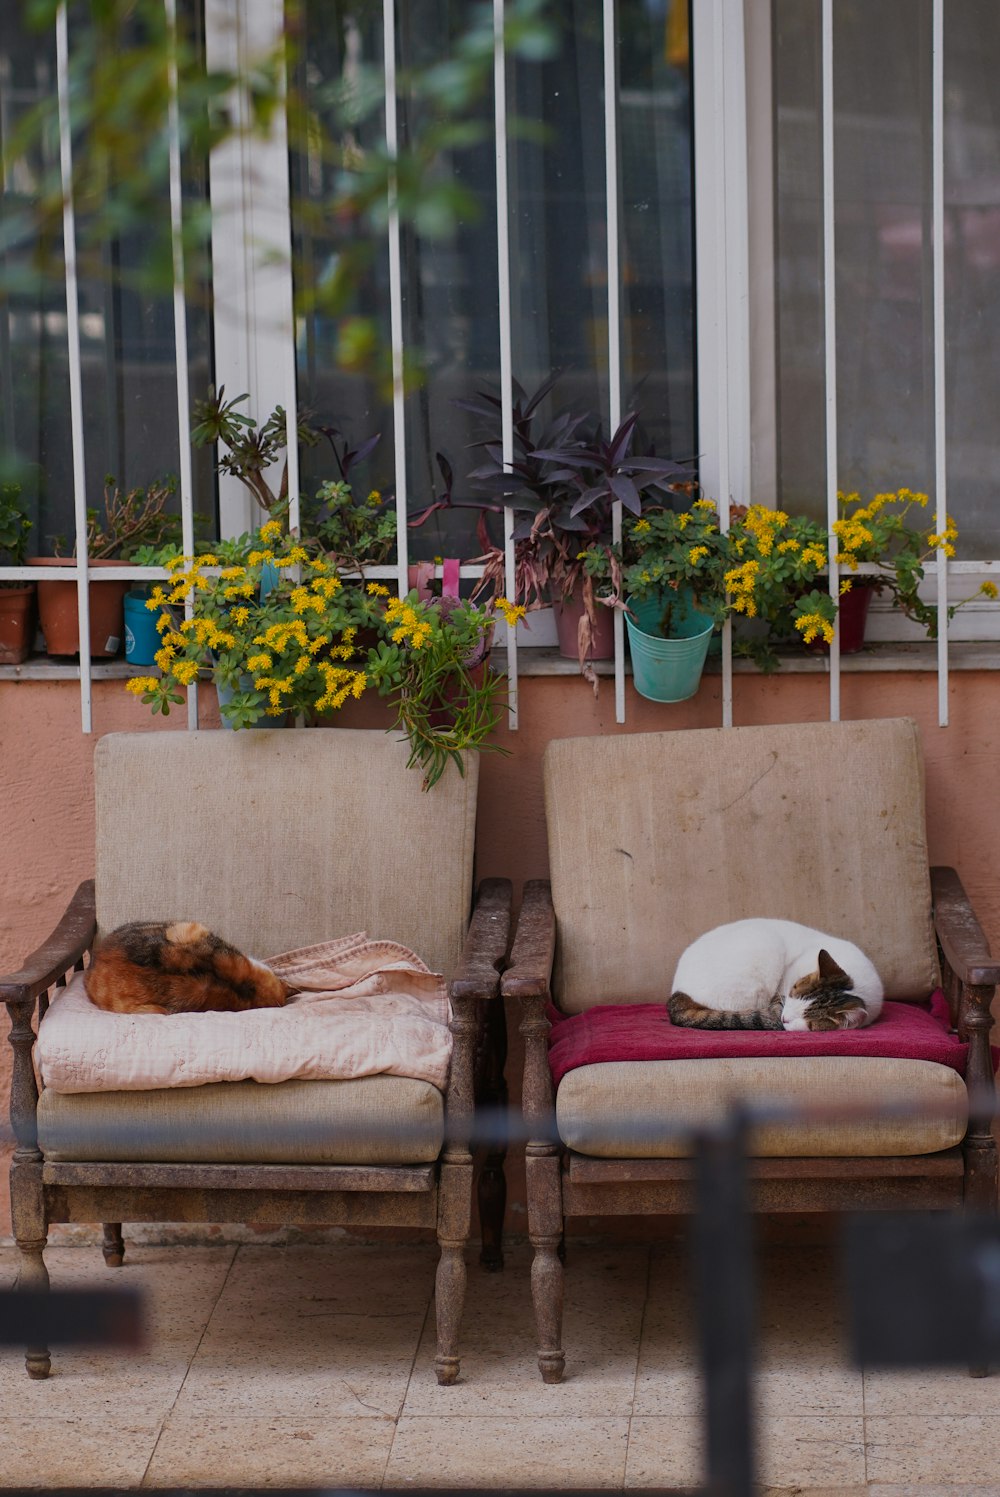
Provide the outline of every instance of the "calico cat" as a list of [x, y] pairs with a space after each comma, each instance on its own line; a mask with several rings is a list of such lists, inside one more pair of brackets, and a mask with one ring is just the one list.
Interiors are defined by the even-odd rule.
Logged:
[[827, 1031], [860, 1027], [874, 1021], [881, 1009], [884, 995], [881, 981], [870, 959], [854, 944], [791, 921], [761, 918], [738, 921], [717, 927], [698, 938], [681, 954], [667, 1007], [672, 1024], [709, 1029], [751, 1029]]
[[85, 975], [85, 988], [92, 1003], [105, 1010], [122, 1013], [165, 1014], [208, 1011], [240, 1011], [258, 1007], [282, 1007], [294, 990], [262, 963], [249, 958], [196, 922], [135, 922], [118, 927], [101, 942]]

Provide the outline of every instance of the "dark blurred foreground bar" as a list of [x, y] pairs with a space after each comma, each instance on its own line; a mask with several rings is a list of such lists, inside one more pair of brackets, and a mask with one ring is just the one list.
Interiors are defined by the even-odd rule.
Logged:
[[1000, 1363], [1000, 1222], [995, 1215], [908, 1213], [849, 1217], [844, 1226], [844, 1264], [854, 1362], [863, 1366], [972, 1365], [977, 1372], [985, 1372], [988, 1363]]
[[74, 1290], [26, 1291], [0, 1291], [0, 1345], [22, 1346], [36, 1341], [59, 1346], [109, 1346], [138, 1350], [143, 1346], [142, 1297], [138, 1291], [126, 1289], [103, 1290], [87, 1288]]

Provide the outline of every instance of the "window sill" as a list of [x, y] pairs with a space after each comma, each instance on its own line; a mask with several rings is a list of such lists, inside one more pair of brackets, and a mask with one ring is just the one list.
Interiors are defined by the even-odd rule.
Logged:
[[[914, 643], [881, 643], [867, 646], [860, 653], [842, 656], [841, 669], [843, 673], [934, 672], [937, 668], [937, 644], [927, 641]], [[1000, 670], [1000, 641], [961, 641], [949, 643], [949, 669], [967, 671]], [[518, 653], [518, 676], [579, 676], [579, 667], [576, 661], [560, 656], [555, 649], [521, 648]], [[829, 674], [830, 663], [827, 654], [779, 653], [781, 668], [773, 673], [775, 678], [796, 674]], [[734, 674], [763, 675], [754, 661], [736, 658], [733, 663]], [[596, 675], [609, 678], [614, 675], [614, 664], [610, 661], [595, 662]], [[717, 657], [707, 660], [705, 674], [721, 674], [721, 662]], [[626, 658], [626, 673], [631, 675], [631, 662]], [[504, 657], [500, 651], [499, 667], [503, 669]]]
[[[937, 669], [937, 644], [923, 641], [914, 643], [883, 642], [866, 646], [862, 652], [842, 657], [841, 666], [843, 673], [932, 672]], [[0, 682], [72, 680], [79, 681], [80, 671], [78, 663], [36, 656], [19, 665], [0, 665]], [[561, 656], [555, 648], [522, 647], [518, 653], [518, 676], [578, 677], [578, 662]], [[949, 668], [954, 671], [1000, 670], [1000, 641], [960, 641], [949, 644]], [[776, 678], [796, 674], [829, 674], [829, 657], [789, 651], [781, 656], [781, 669], [774, 673]], [[137, 674], [149, 674], [154, 668], [134, 666], [121, 659], [92, 661], [92, 680], [125, 680]], [[752, 661], [737, 658], [733, 663], [734, 675], [763, 674]], [[597, 676], [613, 677], [613, 661], [595, 662]], [[721, 674], [721, 661], [712, 657], [706, 664], [706, 675]], [[493, 651], [494, 662], [501, 671], [505, 665], [505, 652], [501, 649]], [[631, 674], [631, 662], [626, 658], [626, 674]]]

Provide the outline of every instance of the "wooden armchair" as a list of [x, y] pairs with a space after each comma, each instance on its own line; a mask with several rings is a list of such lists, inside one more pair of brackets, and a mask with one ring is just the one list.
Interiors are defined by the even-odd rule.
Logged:
[[[691, 1210], [694, 1165], [682, 1133], [719, 1116], [736, 1100], [843, 1106], [853, 1115], [825, 1123], [771, 1122], [751, 1133], [753, 1204], [762, 1211], [900, 1208], [997, 1207], [997, 1152], [991, 1133], [993, 1078], [989, 1042], [991, 997], [1000, 975], [954, 871], [927, 867], [922, 764], [917, 726], [908, 719], [566, 739], [549, 744], [543, 766], [552, 882], [528, 884], [502, 992], [521, 999], [526, 1053], [522, 1100], [527, 1122], [528, 1226], [534, 1253], [532, 1281], [542, 1379], [558, 1383], [565, 1367], [561, 1338], [564, 1224], [569, 1217], [677, 1213]], [[579, 1065], [553, 1087], [548, 1054], [548, 1002], [573, 1015], [607, 1004], [665, 1002], [678, 956], [694, 937], [718, 924], [755, 915], [790, 918], [853, 940], [874, 957], [891, 1000], [925, 1000], [941, 980], [959, 1036], [969, 1044], [966, 1076], [930, 1061], [841, 1056], [631, 1061]], [[879, 1115], [880, 1103], [904, 1103], [896, 1117]]]
[[[96, 881], [82, 884], [55, 934], [0, 985], [12, 1022], [14, 1061], [11, 1114], [17, 1144], [10, 1173], [13, 1223], [24, 1288], [48, 1287], [43, 1255], [49, 1223], [103, 1221], [105, 1261], [122, 1264], [121, 1222], [233, 1222], [434, 1227], [442, 1250], [436, 1280], [439, 1383], [454, 1383], [459, 1371], [458, 1336], [466, 1282], [464, 1253], [471, 1231], [473, 1164], [470, 1142], [476, 1100], [496, 1077], [503, 1011], [495, 1000], [509, 936], [510, 886], [505, 880], [485, 880], [472, 904], [478, 761], [470, 757], [463, 778], [452, 767], [429, 793], [407, 763], [407, 746], [381, 733], [338, 729], [271, 732], [170, 732], [111, 735], [96, 751]], [[33, 1063], [33, 1015], [45, 1016], [48, 992], [82, 969], [96, 937], [124, 922], [137, 919], [198, 919], [250, 954], [265, 956], [359, 931], [400, 942], [449, 979], [454, 1045], [446, 1093], [425, 1081], [387, 1074], [349, 1080], [221, 1083], [168, 1090], [39, 1095]], [[502, 1159], [493, 1157], [479, 1179], [485, 1262], [499, 1267], [503, 1196]], [[40, 1343], [27, 1350], [28, 1375], [44, 1379], [51, 1369], [48, 1350]]]

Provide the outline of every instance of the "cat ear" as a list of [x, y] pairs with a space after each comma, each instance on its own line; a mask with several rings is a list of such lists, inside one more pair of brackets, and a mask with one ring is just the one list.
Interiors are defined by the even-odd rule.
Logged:
[[820, 949], [818, 957], [818, 972], [821, 979], [826, 981], [840, 979], [849, 980], [848, 976], [832, 957], [825, 949]]

